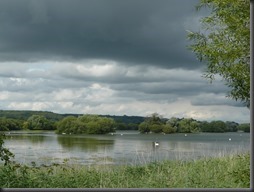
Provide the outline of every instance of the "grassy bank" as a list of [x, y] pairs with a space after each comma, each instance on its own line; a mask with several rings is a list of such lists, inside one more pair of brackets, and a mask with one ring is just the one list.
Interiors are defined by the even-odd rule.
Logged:
[[3, 188], [250, 188], [250, 154], [243, 154], [217, 158], [211, 158], [189, 161], [168, 161], [160, 163], [152, 163], [141, 166], [98, 166], [62, 165], [53, 165], [49, 167], [28, 167], [23, 165], [11, 164], [7, 166], [0, 166], [0, 187]]

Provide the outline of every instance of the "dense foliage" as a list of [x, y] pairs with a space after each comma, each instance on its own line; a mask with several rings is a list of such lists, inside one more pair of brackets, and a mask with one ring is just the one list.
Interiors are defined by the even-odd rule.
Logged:
[[178, 132], [183, 133], [193, 133], [198, 132], [200, 131], [199, 124], [197, 121], [191, 118], [184, 118], [180, 120], [178, 124]]
[[[131, 127], [132, 127], [132, 123], [133, 124], [137, 125], [144, 121], [144, 117], [138, 116], [129, 116], [125, 115], [121, 116], [109, 115], [101, 115], [99, 116], [106, 117], [114, 119], [117, 123], [120, 122], [118, 123], [123, 123], [128, 126]], [[135, 129], [137, 129], [136, 127]]]
[[225, 132], [226, 130], [226, 123], [225, 123], [222, 121], [213, 121], [209, 123], [207, 122], [205, 122], [203, 126], [201, 128], [202, 131], [205, 132]]
[[[58, 121], [68, 116], [71, 116], [78, 117], [83, 114], [61, 114], [45, 111], [39, 111], [13, 110], [0, 110], [0, 117], [12, 118], [13, 119], [26, 120], [33, 115], [41, 115], [50, 120], [57, 121]], [[117, 122], [121, 122], [127, 124], [128, 124], [132, 123], [137, 124], [141, 123], [144, 119], [144, 117], [138, 116], [129, 116], [125, 115], [121, 116], [111, 115], [100, 115], [98, 116], [111, 118], [113, 119]]]
[[49, 120], [43, 116], [41, 115], [32, 115], [32, 116], [28, 118], [28, 119], [24, 124], [24, 126], [23, 124], [24, 129], [35, 130], [51, 130], [55, 129], [54, 124], [54, 122]]
[[162, 132], [163, 129], [168, 132], [170, 132], [170, 126], [164, 127], [166, 126], [165, 123], [160, 115], [156, 113], [151, 114], [153, 115], [147, 117], [139, 126], [139, 130], [141, 133], [145, 133], [150, 132], [158, 133]]
[[21, 120], [14, 119], [2, 117], [0, 119], [0, 131], [18, 130], [21, 130], [22, 128], [23, 121]]
[[4, 145], [5, 134], [1, 132], [0, 133], [0, 160], [3, 161], [4, 161], [4, 165], [8, 165], [6, 164], [10, 163], [10, 159], [15, 156], [14, 155], [11, 151], [8, 150], [10, 149], [5, 148]]
[[43, 116], [48, 119], [53, 121], [57, 121], [62, 119], [63, 118], [69, 114], [59, 114], [51, 112], [45, 111], [29, 111], [21, 110], [23, 111], [15, 110], [0, 110], [0, 117], [10, 118], [11, 119], [26, 120], [30, 117], [34, 115], [38, 115]]
[[155, 133], [163, 133], [167, 134], [176, 133], [186, 133], [207, 132], [235, 132], [239, 130], [247, 132], [249, 131], [249, 124], [243, 124], [239, 125], [238, 123], [231, 121], [227, 121], [225, 122], [217, 120], [218, 121], [213, 121], [209, 122], [205, 121], [198, 121], [194, 119], [190, 118], [179, 118], [173, 117], [165, 121], [161, 116], [156, 113], [155, 113], [150, 116], [147, 117], [139, 126], [139, 131], [142, 133], [146, 133], [150, 132]]
[[238, 130], [241, 130], [245, 132], [250, 132], [250, 124], [248, 123], [243, 123], [245, 124], [241, 124], [238, 126]]
[[[74, 117], [78, 117], [82, 115], [83, 114], [59, 114], [51, 112], [45, 111], [26, 111], [8, 110], [0, 110], [0, 117], [13, 120], [18, 120], [22, 123], [27, 121], [27, 119], [34, 115], [37, 115], [45, 117], [48, 120], [52, 122], [57, 122], [61, 120], [66, 117], [72, 116]], [[116, 128], [116, 129], [123, 130], [138, 130], [138, 125], [142, 122], [144, 121], [144, 117], [138, 116], [129, 116], [125, 115], [121, 116], [109, 115], [99, 115], [97, 116], [111, 118], [117, 123]], [[22, 129], [23, 125], [21, 125], [18, 129]], [[27, 129], [27, 125], [24, 125], [26, 127]], [[8, 129], [11, 130], [13, 129]]]
[[199, 61], [205, 61], [207, 64], [207, 70], [204, 76], [212, 81], [216, 75], [220, 75], [231, 89], [231, 90], [228, 96], [234, 99], [244, 101], [249, 108], [250, 100], [250, 0], [200, 0], [200, 2], [196, 9], [206, 8], [211, 11], [208, 16], [201, 19], [202, 28], [201, 32], [189, 32], [188, 37], [193, 43], [190, 48], [196, 55]]
[[138, 130], [138, 128], [139, 124], [133, 123], [128, 123], [128, 124], [121, 122], [116, 122], [116, 130]]
[[61, 134], [80, 134], [84, 133], [89, 134], [103, 134], [111, 132], [115, 132], [115, 127], [116, 125], [114, 120], [110, 118], [102, 117], [97, 116], [99, 115], [82, 115], [84, 116], [79, 116], [78, 118], [73, 116], [69, 116], [63, 119], [57, 123], [57, 128], [56, 133]]

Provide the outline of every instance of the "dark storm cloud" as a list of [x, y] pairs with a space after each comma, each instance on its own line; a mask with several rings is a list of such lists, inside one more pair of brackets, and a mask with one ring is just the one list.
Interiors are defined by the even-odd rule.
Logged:
[[27, 61], [45, 59], [58, 59], [62, 60], [71, 59], [75, 60], [91, 58], [102, 59], [109, 59], [130, 65], [145, 64], [152, 65], [156, 64], [166, 68], [182, 67], [183, 68], [196, 68], [200, 65], [195, 59], [194, 55], [186, 49], [186, 29], [184, 25], [187, 20], [195, 14], [194, 5], [198, 2], [195, 0], [182, 1], [182, 3], [175, 3], [180, 0], [130, 0], [126, 1], [112, 0], [47, 0], [43, 1], [27, 0], [1, 0], [0, 5], [0, 52], [1, 60], [10, 60]]

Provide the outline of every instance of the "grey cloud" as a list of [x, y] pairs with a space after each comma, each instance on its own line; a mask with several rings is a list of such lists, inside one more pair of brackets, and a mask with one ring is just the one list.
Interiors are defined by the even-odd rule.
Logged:
[[225, 105], [237, 107], [244, 107], [244, 104], [240, 102], [236, 102], [236, 101], [229, 98], [226, 98], [225, 95], [221, 94], [220, 95], [210, 94], [205, 94], [197, 96], [191, 100], [191, 104], [195, 106], [204, 106], [221, 105]]
[[[44, 65], [40, 67], [40, 63], [36, 64], [24, 65], [16, 65], [20, 67], [18, 71], [23, 75], [19, 78], [8, 77], [8, 78], [0, 78], [0, 86], [1, 90], [39, 95], [39, 93], [51, 93], [58, 90], [67, 89], [73, 89], [89, 88], [92, 84], [97, 83], [104, 87], [107, 87], [115, 92], [115, 96], [120, 100], [128, 97], [133, 99], [145, 101], [146, 100], [156, 100], [158, 101], [163, 100], [171, 103], [181, 97], [188, 97], [200, 94], [207, 93], [224, 94], [228, 88], [220, 81], [216, 81], [210, 84], [200, 76], [200, 72], [196, 71], [176, 70], [169, 70], [154, 68], [134, 67], [136, 68], [120, 67], [117, 65], [112, 65], [109, 71], [109, 74], [103, 72], [100, 77], [86, 71], [85, 74], [78, 70], [78, 64], [60, 63], [48, 68]], [[11, 71], [15, 73], [15, 70], [11, 70], [12, 66], [1, 66], [1, 71]], [[84, 102], [75, 98], [72, 102]], [[83, 68], [86, 70], [91, 70], [92, 66], [90, 61], [91, 67]], [[196, 105], [195, 100], [192, 104]], [[46, 99], [47, 95], [43, 94]], [[27, 69], [29, 65], [31, 69]], [[96, 72], [96, 70], [92, 70], [92, 72]], [[204, 103], [208, 103], [210, 105], [206, 100]], [[106, 63], [108, 61], [102, 61]], [[102, 70], [98, 68], [97, 70]]]
[[[88, 82], [92, 82], [114, 84], [125, 84], [134, 85], [138, 83], [155, 83], [160, 84], [158, 83], [168, 82], [169, 84], [173, 84], [176, 82], [179, 84], [184, 83], [195, 84], [196, 82], [205, 84], [207, 82], [201, 76], [200, 71], [196, 70], [197, 71], [191, 70], [172, 70], [160, 68], [156, 66], [154, 67], [149, 67], [139, 66], [131, 67], [125, 66], [119, 62], [115, 65], [111, 65], [109, 61], [109, 68], [107, 68], [100, 66], [95, 70], [93, 64], [92, 66], [88, 60], [85, 68], [85, 72], [82, 72], [82, 69], [77, 69], [83, 67], [76, 64], [62, 66], [60, 65], [55, 68], [53, 72], [56, 75], [62, 78], [73, 79], [80, 81]], [[105, 71], [97, 75], [93, 72], [99, 71], [103, 71], [104, 68]], [[116, 87], [125, 87], [120, 85], [116, 85]], [[101, 62], [98, 61], [93, 63], [96, 64]], [[104, 61], [104, 65], [108, 63]]]
[[[0, 78], [0, 90], [4, 90], [6, 91], [15, 93], [16, 92], [22, 93], [30, 95], [35, 95], [40, 93], [44, 93], [47, 94], [52, 92], [57, 90], [66, 89], [75, 89], [86, 88], [90, 86], [92, 82], [82, 82], [76, 81], [69, 79], [44, 79], [40, 78], [36, 79], [26, 78]], [[43, 96], [47, 97], [47, 95]]]
[[72, 59], [76, 60], [87, 58], [112, 59], [119, 61], [126, 62], [130, 65], [145, 64], [149, 65], [156, 64], [168, 68], [182, 67], [189, 68], [196, 68], [201, 65], [196, 61], [193, 54], [186, 50], [186, 36], [185, 29], [183, 24], [185, 20], [193, 14], [196, 0], [186, 1], [180, 4], [175, 0], [161, 0], [157, 1], [147, 0], [133, 0], [127, 1], [109, 0], [105, 1], [91, 0], [80, 1], [76, 0], [72, 1], [62, 0], [38, 1], [24, 0], [25, 1], [5, 0], [0, 2], [0, 42], [1, 40], [0, 50], [1, 58], [8, 60], [34, 60], [43, 58], [58, 59]]
[[154, 82], [146, 83], [124, 84], [113, 84], [109, 86], [114, 90], [123, 91], [131, 91], [142, 92], [148, 94], [167, 94], [165, 95], [172, 94], [179, 96], [177, 97], [186, 96], [191, 96], [196, 95], [200, 93], [213, 93], [217, 94], [221, 93], [225, 94], [225, 90], [227, 90], [227, 87], [221, 83], [207, 84], [204, 80], [204, 82], [200, 81], [192, 82], [180, 82], [172, 80], [171, 81], [161, 82], [158, 83]]
[[115, 93], [115, 95], [118, 99], [120, 101], [124, 102], [129, 101], [135, 99], [133, 100], [149, 102], [151, 101], [156, 102], [163, 102], [172, 103], [178, 100], [179, 96], [176, 94], [148, 94], [141, 91], [128, 91], [122, 90], [124, 91], [119, 91]]
[[1, 78], [0, 81], [0, 89], [3, 90], [11, 92], [21, 92], [19, 91], [26, 92], [31, 92], [35, 87], [39, 87], [37, 86], [42, 82], [38, 82], [41, 80], [32, 81], [26, 80], [28, 79], [14, 78]]

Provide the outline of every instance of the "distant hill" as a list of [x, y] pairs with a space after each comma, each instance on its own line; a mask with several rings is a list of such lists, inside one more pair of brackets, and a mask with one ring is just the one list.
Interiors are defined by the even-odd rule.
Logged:
[[51, 112], [45, 111], [39, 111], [21, 110], [0, 110], [0, 117], [3, 117], [16, 119], [27, 120], [30, 116], [35, 115], [42, 115], [49, 119], [56, 121], [60, 120], [60, 119], [64, 118], [64, 115], [59, 114]]
[[[27, 120], [30, 116], [35, 115], [41, 115], [47, 118], [48, 119], [55, 121], [58, 121], [62, 119], [67, 116], [73, 116], [77, 117], [84, 114], [60, 114], [47, 111], [40, 111], [22, 110], [0, 110], [0, 117], [12, 118], [14, 119]], [[130, 116], [122, 115], [124, 116], [106, 115], [98, 115], [104, 117], [109, 117], [113, 119], [117, 122], [121, 122], [126, 124], [133, 123], [138, 124], [144, 121], [144, 117], [138, 116]]]
[[104, 115], [99, 115], [105, 117], [109, 117], [113, 119], [117, 122], [121, 122], [127, 124], [131, 123], [138, 124], [144, 121], [145, 117], [137, 116], [128, 116], [126, 115], [120, 116]]

